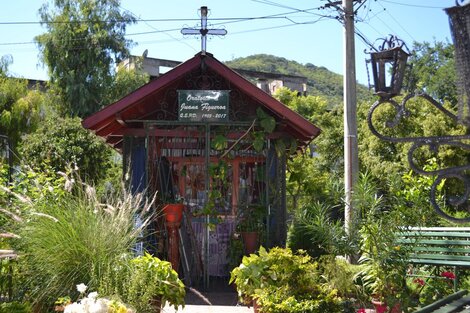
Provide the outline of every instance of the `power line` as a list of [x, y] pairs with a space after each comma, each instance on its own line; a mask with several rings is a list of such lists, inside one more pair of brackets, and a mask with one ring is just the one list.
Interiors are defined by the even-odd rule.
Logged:
[[395, 22], [413, 41], [417, 41], [399, 22], [383, 5], [379, 2], [379, 4], [386, 12]]
[[445, 9], [445, 7], [429, 6], [424, 5], [420, 5], [405, 3], [398, 2], [394, 1], [386, 0], [380, 0], [383, 2], [404, 6], [410, 7], [414, 7], [430, 9]]

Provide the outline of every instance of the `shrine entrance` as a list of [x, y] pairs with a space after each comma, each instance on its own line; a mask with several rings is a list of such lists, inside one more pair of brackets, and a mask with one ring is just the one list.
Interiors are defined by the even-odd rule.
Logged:
[[180, 258], [176, 267], [187, 285], [203, 282], [207, 286], [212, 277], [228, 277], [233, 237], [244, 227], [253, 226], [261, 231], [260, 243], [267, 247], [284, 245], [286, 238], [286, 208], [285, 183], [286, 161], [288, 155], [304, 147], [320, 133], [318, 128], [267, 94], [207, 53], [199, 53], [194, 57], [125, 97], [84, 120], [83, 125], [105, 139], [111, 145], [123, 153], [124, 169], [129, 175], [132, 192], [146, 192], [150, 196], [157, 192], [155, 208], [157, 218], [150, 229], [146, 249], [159, 256], [166, 257], [171, 249], [162, 209], [168, 203], [184, 203], [183, 221], [179, 229]]

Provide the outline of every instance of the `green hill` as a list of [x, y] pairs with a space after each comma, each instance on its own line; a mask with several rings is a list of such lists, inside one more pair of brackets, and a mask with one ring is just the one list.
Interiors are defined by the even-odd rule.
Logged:
[[[307, 77], [308, 81], [307, 86], [307, 93], [310, 95], [317, 95], [326, 97], [330, 101], [331, 105], [338, 105], [342, 104], [343, 98], [343, 76], [330, 71], [324, 67], [319, 67], [309, 63], [304, 65], [292, 60], [288, 60], [284, 58], [266, 54], [258, 54], [242, 58], [238, 58], [224, 63], [231, 68], [237, 68], [247, 70], [302, 76]], [[358, 84], [357, 89], [358, 100], [362, 99], [366, 99], [370, 97], [371, 93], [366, 86]]]

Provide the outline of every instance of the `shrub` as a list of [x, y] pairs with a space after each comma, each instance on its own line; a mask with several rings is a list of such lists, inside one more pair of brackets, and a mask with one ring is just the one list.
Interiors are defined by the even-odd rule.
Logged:
[[166, 302], [175, 307], [176, 310], [179, 305], [184, 305], [185, 288], [177, 273], [173, 270], [169, 262], [161, 260], [146, 253], [145, 255], [133, 259], [129, 258], [125, 261], [114, 265], [109, 268], [109, 272], [101, 283], [99, 290], [99, 294], [110, 295], [116, 295], [123, 301], [130, 304], [138, 313], [152, 313], [156, 311], [155, 306], [165, 306]]
[[337, 296], [336, 290], [330, 288], [326, 285], [321, 283], [321, 279], [317, 264], [303, 250], [295, 254], [289, 249], [273, 248], [268, 252], [261, 246], [259, 253], [244, 257], [241, 265], [232, 271], [230, 281], [235, 283], [239, 296], [246, 302], [254, 300], [261, 305], [261, 312], [341, 312], [342, 306], [341, 298]]

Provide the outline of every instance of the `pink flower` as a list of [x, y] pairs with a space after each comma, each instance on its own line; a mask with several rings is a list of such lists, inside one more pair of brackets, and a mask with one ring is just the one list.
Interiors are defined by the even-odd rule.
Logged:
[[357, 313], [366, 313], [366, 312], [365, 308], [359, 308], [357, 311]]
[[420, 278], [417, 278], [413, 280], [413, 283], [419, 284], [419, 285], [423, 286], [425, 285], [425, 281], [424, 280]]
[[455, 279], [455, 274], [451, 272], [443, 272], [442, 271], [441, 276], [449, 279]]

